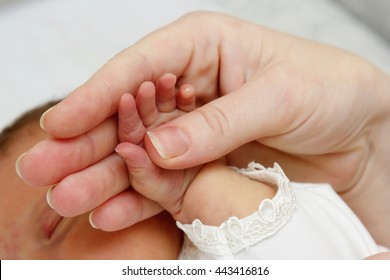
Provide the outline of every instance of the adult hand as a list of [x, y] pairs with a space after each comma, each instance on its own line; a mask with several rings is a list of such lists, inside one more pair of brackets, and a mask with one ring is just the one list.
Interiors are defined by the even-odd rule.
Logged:
[[367, 260], [390, 260], [390, 252], [383, 252], [381, 253], [377, 253], [379, 254], [372, 255], [364, 259]]
[[[149, 80], [153, 82], [164, 73], [170, 72], [178, 76], [178, 85], [186, 83], [194, 85], [198, 100], [205, 106], [150, 131], [145, 140], [146, 149], [154, 162], [165, 168], [185, 168], [213, 160], [231, 152], [229, 159], [232, 164], [243, 164], [254, 159], [266, 165], [278, 161], [290, 178], [295, 181], [330, 182], [363, 221], [378, 242], [390, 246], [390, 223], [387, 203], [390, 198], [390, 188], [386, 187], [390, 180], [388, 136], [390, 97], [387, 93], [390, 86], [389, 76], [361, 58], [334, 48], [305, 40], [224, 15], [209, 13], [193, 13], [153, 33], [119, 54], [110, 61], [89, 80], [46, 114], [42, 120], [43, 127], [55, 137], [70, 139], [62, 154], [53, 153], [42, 143], [24, 156], [19, 162], [20, 173], [27, 182], [34, 185], [45, 185], [58, 183], [51, 193], [52, 206], [61, 213], [69, 211], [75, 214], [82, 209], [73, 206], [71, 199], [78, 195], [80, 201], [89, 201], [88, 207], [97, 206], [108, 197], [107, 191], [115, 178], [124, 172], [124, 168], [113, 170], [104, 161], [113, 149], [113, 142], [94, 136], [106, 119], [116, 113], [118, 102], [122, 94], [136, 92], [141, 82]], [[110, 179], [89, 181], [88, 198], [84, 193], [78, 194], [77, 180], [89, 168], [101, 164]], [[63, 191], [61, 183], [72, 175], [74, 185], [72, 191]], [[89, 139], [87, 151], [70, 149], [77, 146], [79, 139]], [[236, 149], [246, 143], [251, 143], [257, 152], [243, 153]], [[114, 218], [111, 219], [112, 229], [127, 226]], [[111, 137], [117, 133], [114, 127], [105, 127], [105, 133]], [[63, 160], [71, 150], [74, 158], [71, 164]], [[56, 170], [56, 177], [46, 175], [52, 170]], [[81, 156], [84, 165], [75, 164]], [[95, 217], [102, 229], [104, 222]], [[131, 215], [127, 210], [121, 216]]]

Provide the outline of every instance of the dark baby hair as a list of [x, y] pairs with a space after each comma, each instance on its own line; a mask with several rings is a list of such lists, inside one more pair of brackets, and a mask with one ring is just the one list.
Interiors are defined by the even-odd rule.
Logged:
[[9, 145], [12, 144], [15, 135], [24, 128], [29, 125], [35, 122], [37, 123], [44, 112], [59, 102], [59, 100], [51, 101], [36, 107], [27, 111], [20, 116], [16, 119], [9, 125], [3, 129], [0, 133], [0, 152], [5, 153]]

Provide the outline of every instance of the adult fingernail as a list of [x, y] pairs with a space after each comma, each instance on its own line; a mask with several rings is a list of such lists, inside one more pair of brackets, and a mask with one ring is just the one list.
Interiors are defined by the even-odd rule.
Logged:
[[50, 208], [54, 209], [52, 202], [51, 195], [52, 189], [56, 186], [53, 186], [49, 188], [46, 194], [46, 200], [48, 204], [50, 207]]
[[20, 165], [21, 160], [25, 155], [27, 153], [24, 153], [18, 157], [15, 164], [15, 168], [17, 175], [21, 178], [23, 178], [21, 174], [21, 170]]
[[45, 120], [47, 113], [51, 111], [54, 108], [52, 107], [50, 108], [43, 113], [40, 119], [40, 122], [39, 123], [41, 128], [46, 131], [45, 124]]
[[187, 134], [180, 129], [176, 127], [171, 126], [171, 127], [158, 128], [148, 132], [147, 134], [153, 145], [163, 159], [167, 159], [176, 157], [181, 155], [185, 153], [189, 148], [189, 138]]
[[94, 211], [92, 211], [89, 215], [89, 222], [92, 227], [96, 229], [98, 229], [98, 228], [94, 222], [93, 221], [93, 215]]

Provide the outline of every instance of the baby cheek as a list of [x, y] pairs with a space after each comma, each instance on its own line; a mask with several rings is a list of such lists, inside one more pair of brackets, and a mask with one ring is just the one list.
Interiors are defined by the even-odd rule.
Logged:
[[1, 259], [6, 259], [10, 260], [15, 259], [20, 259], [22, 255], [20, 255], [22, 247], [20, 230], [12, 227], [7, 230], [8, 236], [1, 236], [0, 239], [0, 249], [1, 247], [0, 253]]

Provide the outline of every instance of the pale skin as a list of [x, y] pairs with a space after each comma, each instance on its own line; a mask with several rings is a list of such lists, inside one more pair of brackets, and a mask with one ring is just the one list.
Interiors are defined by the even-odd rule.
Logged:
[[[178, 85], [189, 83], [197, 89], [197, 100], [204, 106], [151, 130], [145, 138], [145, 148], [152, 161], [163, 168], [178, 169], [196, 166], [226, 156], [230, 164], [242, 166], [253, 159], [267, 166], [275, 161], [280, 163], [290, 180], [304, 182], [329, 182], [359, 217], [378, 243], [390, 247], [390, 210], [387, 204], [390, 199], [390, 167], [388, 138], [390, 123], [390, 76], [363, 59], [347, 52], [292, 36], [224, 15], [209, 13], [193, 13], [151, 34], [113, 58], [88, 81], [42, 117], [42, 126], [54, 137], [69, 138], [67, 145], [45, 141], [36, 146], [20, 160], [19, 171], [27, 184], [39, 186], [58, 183], [52, 198], [55, 210], [72, 214], [86, 213], [111, 197], [113, 202], [127, 186], [117, 181], [117, 190], [109, 190], [116, 178], [124, 178], [124, 170], [113, 171], [105, 160], [110, 157], [118, 143], [116, 126], [110, 116], [117, 112], [119, 101], [124, 93], [136, 93], [143, 81], [155, 81], [166, 71], [178, 76]], [[83, 181], [92, 166], [98, 166], [101, 171], [90, 184], [88, 203], [83, 204], [86, 194], [73, 189], [65, 191], [66, 180]], [[156, 214], [152, 207], [142, 203], [146, 198], [139, 197], [139, 213]], [[126, 225], [122, 216], [109, 221], [111, 228], [122, 228]], [[156, 148], [150, 140], [150, 136], [160, 140]], [[74, 159], [65, 165], [65, 157], [71, 153]], [[244, 144], [252, 148], [239, 151]], [[166, 201], [168, 197], [160, 197], [157, 201]], [[139, 214], [140, 220], [148, 215]], [[159, 52], [154, 51], [159, 45]]]
[[87, 214], [71, 218], [63, 218], [48, 206], [46, 199], [47, 186], [37, 189], [26, 185], [16, 174], [14, 168], [14, 162], [20, 153], [42, 140], [47, 138], [48, 134], [41, 130], [37, 119], [36, 123], [30, 124], [16, 133], [15, 140], [7, 150], [5, 154], [1, 154], [0, 161], [0, 203], [1, 207], [0, 216], [0, 259], [7, 259], [176, 259], [181, 246], [182, 234], [176, 227], [170, 215], [166, 212], [126, 229], [113, 232], [106, 232], [94, 229], [90, 225]]
[[[48, 187], [35, 189], [25, 185], [12, 169], [14, 161], [21, 151], [29, 148], [36, 142], [48, 137], [35, 123], [17, 133], [15, 142], [7, 149], [7, 153], [0, 158], [0, 190], [2, 194], [0, 198], [0, 204], [3, 208], [0, 215], [0, 227], [4, 229], [0, 235], [0, 259], [7, 259], [173, 259], [177, 257], [181, 242], [181, 235], [174, 223], [166, 213], [161, 214], [120, 231], [106, 232], [90, 228], [87, 215], [71, 218], [62, 218], [52, 209], [48, 205], [45, 198]], [[257, 199], [253, 199], [254, 195], [264, 196], [264, 191], [270, 190], [266, 187], [253, 182], [252, 189], [246, 178], [228, 169], [220, 164], [208, 164], [207, 168], [202, 169], [187, 191], [186, 197], [196, 199], [196, 196], [206, 197], [211, 193], [214, 193], [201, 203], [191, 204], [184, 200], [183, 206], [199, 207], [201, 209], [193, 208], [184, 209], [176, 216], [184, 222], [188, 219], [183, 213], [191, 216], [194, 212], [200, 220], [211, 223], [220, 223], [209, 218], [223, 219], [227, 215], [246, 216], [253, 206], [258, 204]], [[389, 253], [372, 256], [370, 259], [377, 259], [390, 258]], [[236, 191], [239, 185], [239, 192], [245, 200], [237, 200], [237, 192], [233, 195], [226, 195]], [[227, 210], [216, 206], [233, 205]], [[209, 215], [208, 211], [213, 211], [219, 215]], [[248, 203], [252, 198], [253, 205], [248, 208]], [[222, 197], [225, 197], [224, 203], [220, 203]], [[208, 187], [213, 186], [213, 192]], [[216, 198], [219, 203], [215, 203]]]
[[[143, 83], [138, 91], [135, 100], [130, 94], [122, 96], [118, 110], [118, 133], [121, 144], [117, 146], [116, 150], [126, 162], [132, 187], [147, 198], [160, 203], [162, 207], [170, 212], [175, 220], [185, 223], [190, 223], [197, 219], [208, 225], [218, 226], [232, 216], [243, 218], [255, 212], [263, 199], [275, 196], [275, 189], [261, 182], [254, 181], [249, 179], [226, 166], [226, 159], [222, 159], [200, 166], [183, 170], [174, 170], [164, 169], [154, 164], [145, 150], [143, 140], [147, 131], [191, 111], [196, 108], [195, 91], [191, 85], [182, 85], [179, 89], [175, 89], [176, 77], [168, 73], [159, 78], [155, 86], [149, 82]], [[98, 208], [93, 215], [93, 220], [99, 219], [103, 221], [111, 217], [100, 213]], [[160, 197], [168, 197], [171, 199], [164, 201], [158, 201]]]
[[[256, 211], [260, 202], [266, 198], [272, 198], [275, 194], [275, 189], [261, 182], [255, 182], [239, 174], [226, 166], [226, 159], [220, 159], [214, 162], [186, 170], [168, 170], [159, 167], [152, 162], [144, 149], [143, 141], [146, 131], [195, 109], [195, 89], [190, 85], [183, 85], [179, 89], [175, 89], [176, 77], [171, 74], [164, 74], [157, 82], [157, 88], [153, 83], [147, 82], [142, 84], [135, 99], [129, 94], [121, 97], [118, 110], [118, 132], [120, 143], [115, 150], [124, 158], [128, 168], [130, 180], [133, 187], [142, 194], [151, 199], [174, 196], [173, 205], [169, 199], [167, 204], [161, 200], [162, 206], [170, 212], [174, 218], [182, 223], [190, 223], [196, 219], [200, 219], [204, 224], [218, 226], [232, 216], [240, 218], [246, 217]], [[390, 252], [369, 256], [367, 260], [383, 260], [390, 259]], [[102, 207], [104, 215], [100, 215], [98, 207], [97, 218], [104, 222], [110, 219], [110, 213], [106, 214], [107, 207]], [[250, 149], [244, 149], [240, 151], [251, 153]], [[166, 195], [160, 194], [162, 190], [170, 193]]]
[[[93, 217], [86, 214], [74, 217], [61, 217], [46, 201], [47, 195], [55, 191], [55, 187], [44, 187], [36, 189], [26, 185], [17, 175], [14, 169], [14, 163], [20, 153], [30, 148], [36, 143], [50, 137], [47, 133], [41, 130], [37, 120], [15, 132], [10, 145], [0, 151], [0, 203], [2, 207], [0, 217], [0, 255], [0, 259], [176, 259], [181, 247], [182, 233], [176, 226], [174, 221], [167, 212], [163, 212], [132, 226], [118, 231], [108, 232], [92, 228], [90, 222], [96, 227], [100, 220], [109, 220], [121, 211], [116, 204], [109, 208], [110, 201], [105, 202], [108, 206], [95, 209]], [[262, 183], [252, 181], [219, 163], [213, 163], [197, 168], [198, 172], [190, 174], [183, 170], [174, 171], [161, 169], [152, 163], [145, 168], [139, 165], [143, 161], [136, 161], [137, 153], [146, 151], [140, 146], [128, 142], [124, 142], [119, 148], [125, 158], [132, 158], [127, 161], [134, 189], [130, 188], [122, 195], [134, 199], [139, 195], [133, 190], [137, 189], [148, 197], [154, 196], [147, 190], [156, 187], [163, 189], [177, 179], [182, 180], [181, 184], [192, 182], [178, 203], [181, 209], [179, 211], [176, 204], [169, 208], [173, 217], [183, 223], [189, 223], [197, 218], [210, 225], [218, 225], [231, 216], [245, 217], [255, 211], [261, 200], [274, 195], [274, 189]], [[176, 109], [174, 94], [166, 101], [173, 103], [174, 107], [161, 105], [152, 96], [153, 104], [160, 105], [153, 107], [149, 106], [151, 100], [148, 96], [154, 88], [153, 84], [145, 83], [145, 90], [141, 89], [136, 110], [128, 110], [128, 100], [125, 95], [119, 109], [124, 113], [120, 114], [118, 133], [122, 141], [133, 141], [137, 138], [143, 139], [146, 129], [182, 114], [195, 107], [193, 89], [184, 86], [177, 99], [180, 109]], [[109, 162], [113, 167], [126, 169], [126, 165], [118, 155], [110, 157]], [[168, 75], [161, 79], [163, 86], [168, 81], [168, 90], [172, 92], [172, 75]], [[157, 98], [166, 96], [166, 92], [159, 87]], [[155, 111], [155, 119], [150, 119], [149, 108]], [[191, 97], [189, 101], [185, 98], [189, 88]], [[76, 185], [81, 192], [86, 185]], [[244, 200], [236, 199], [239, 193]], [[161, 212], [161, 206], [154, 206], [160, 210], [155, 213]], [[178, 191], [184, 188], [178, 185]], [[126, 116], [134, 120], [130, 122]], [[144, 127], [137, 131], [136, 127]], [[139, 150], [132, 151], [135, 146]], [[130, 204], [127, 209], [134, 207]], [[133, 223], [131, 217], [128, 222]], [[154, 203], [146, 200], [145, 203]], [[137, 112], [143, 117], [139, 118]], [[110, 227], [104, 230], [110, 231]]]

